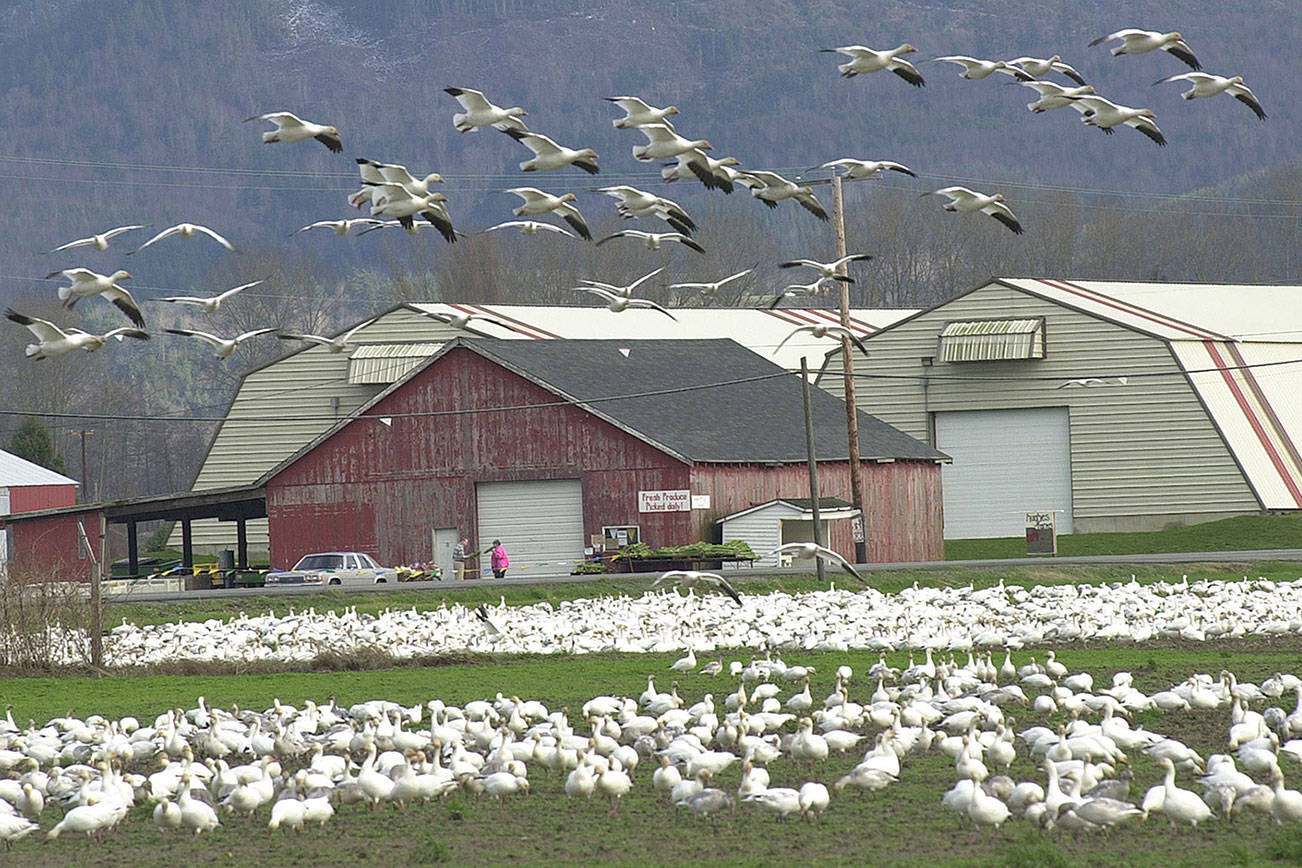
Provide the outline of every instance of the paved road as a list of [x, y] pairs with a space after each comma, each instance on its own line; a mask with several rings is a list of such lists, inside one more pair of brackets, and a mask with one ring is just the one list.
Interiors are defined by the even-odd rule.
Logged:
[[[1110, 555], [915, 562], [858, 565], [860, 571], [884, 571], [906, 569], [992, 568], [1038, 564], [1066, 565], [1070, 564], [1129, 565], [1219, 563], [1302, 562], [1302, 548], [1221, 552], [1197, 552], [1125, 555]], [[399, 590], [429, 590], [440, 591], [479, 586], [506, 587], [545, 584], [584, 582], [608, 577], [623, 580], [645, 579], [649, 585], [657, 573], [645, 574], [603, 574], [572, 576], [532, 576], [525, 574], [509, 575], [503, 579], [487, 578], [458, 583], [454, 581], [432, 581], [350, 587], [348, 593], [388, 593]], [[321, 594], [320, 585], [179, 592], [131, 594], [128, 599], [133, 602], [166, 602], [184, 599], [233, 599], [273, 595], [288, 598]], [[779, 569], [743, 568], [735, 573], [738, 578], [762, 578], [771, 576], [805, 574], [811, 571], [809, 566]], [[829, 570], [829, 579], [837, 574]]]

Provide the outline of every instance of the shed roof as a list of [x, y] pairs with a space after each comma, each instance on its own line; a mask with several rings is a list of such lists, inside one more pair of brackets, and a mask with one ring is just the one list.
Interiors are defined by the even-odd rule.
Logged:
[[[714, 524], [722, 524], [781, 504], [806, 514], [812, 519], [813, 498], [780, 497], [748, 507], [717, 519]], [[859, 514], [859, 510], [850, 502], [834, 497], [819, 497], [820, 520], [829, 520], [852, 517]]]
[[12, 487], [62, 485], [79, 485], [77, 481], [6, 451], [0, 449], [0, 487]]

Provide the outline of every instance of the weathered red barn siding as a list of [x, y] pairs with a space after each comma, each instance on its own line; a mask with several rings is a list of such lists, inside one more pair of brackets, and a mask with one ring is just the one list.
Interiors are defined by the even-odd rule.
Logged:
[[[943, 559], [943, 524], [941, 510], [941, 467], [935, 463], [919, 461], [899, 461], [888, 463], [863, 462], [868, 562], [892, 562]], [[720, 517], [781, 497], [809, 498], [808, 468], [804, 463], [773, 467], [739, 464], [697, 464], [692, 471], [692, 494], [708, 494], [711, 498], [711, 510], [692, 512], [697, 534], [714, 534], [713, 522]], [[820, 496], [851, 500], [849, 462], [818, 462]], [[855, 552], [849, 519], [830, 522], [830, 547], [851, 560]]]
[[[306, 552], [337, 548], [363, 550], [390, 564], [423, 561], [432, 558], [432, 529], [455, 526], [477, 543], [475, 483], [569, 478], [581, 480], [586, 534], [597, 534], [604, 525], [637, 524], [650, 545], [668, 544], [693, 540], [690, 513], [638, 514], [637, 490], [689, 488], [689, 466], [576, 406], [556, 406], [558, 396], [467, 349], [454, 349], [384, 398], [363, 417], [352, 422], [274, 476], [267, 485], [272, 565], [286, 568]], [[485, 406], [517, 409], [473, 412]]]
[[78, 520], [84, 522], [86, 533], [92, 541], [96, 540], [99, 532], [99, 513], [87, 512], [19, 520], [8, 522], [12, 543], [9, 564], [9, 575], [13, 578], [36, 581], [90, 581], [93, 565], [90, 559], [79, 557]]
[[77, 499], [77, 485], [25, 485], [9, 487], [9, 511], [14, 514], [66, 507], [76, 505]]

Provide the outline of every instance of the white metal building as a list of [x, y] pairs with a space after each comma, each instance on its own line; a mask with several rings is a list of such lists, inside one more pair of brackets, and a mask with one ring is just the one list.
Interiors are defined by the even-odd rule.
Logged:
[[[790, 566], [790, 557], [779, 562], [780, 555], [770, 553], [786, 543], [814, 541], [812, 498], [779, 498], [738, 511], [719, 519], [717, 523], [721, 525], [721, 541], [725, 543], [736, 540], [746, 541], [758, 557], [754, 566]], [[821, 497], [819, 501], [819, 521], [822, 528], [821, 538], [825, 541], [829, 539], [830, 521], [854, 519], [860, 513], [851, 503], [837, 498]]]
[[[1056, 510], [1059, 533], [1160, 529], [1242, 514], [1302, 507], [1302, 287], [1109, 282], [1044, 279], [999, 279], [899, 321], [868, 338], [870, 358], [855, 360], [859, 407], [952, 456], [943, 477], [946, 538], [1021, 537], [1025, 512]], [[824, 387], [839, 389], [840, 377], [826, 377]]]

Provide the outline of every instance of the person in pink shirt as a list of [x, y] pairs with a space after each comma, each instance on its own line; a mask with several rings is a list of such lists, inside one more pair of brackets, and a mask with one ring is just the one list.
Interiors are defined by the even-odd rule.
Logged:
[[490, 565], [494, 575], [497, 578], [503, 578], [509, 566], [509, 559], [500, 540], [495, 539], [491, 548]]

